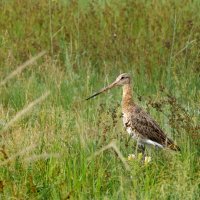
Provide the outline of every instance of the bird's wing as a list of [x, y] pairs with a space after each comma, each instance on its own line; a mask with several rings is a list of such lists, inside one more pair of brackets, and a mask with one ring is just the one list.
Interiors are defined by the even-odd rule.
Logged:
[[174, 143], [171, 139], [169, 139], [156, 122], [156, 121], [151, 118], [151, 116], [141, 109], [142, 108], [136, 107], [132, 113], [130, 120], [130, 122], [129, 122], [132, 128], [133, 128], [144, 138], [146, 138], [158, 143], [166, 147], [170, 148], [174, 150], [178, 150], [179, 149]]

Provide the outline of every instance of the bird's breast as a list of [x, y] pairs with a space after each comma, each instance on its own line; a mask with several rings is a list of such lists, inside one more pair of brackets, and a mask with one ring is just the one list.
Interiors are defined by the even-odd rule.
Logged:
[[123, 113], [123, 117], [122, 120], [123, 118], [123, 123], [124, 127], [130, 136], [132, 136], [135, 140], [137, 138], [137, 134], [134, 128], [134, 127], [131, 126], [131, 124], [130, 120], [131, 120], [126, 113]]
[[122, 116], [124, 117], [122, 117], [124, 128], [128, 128], [126, 127], [130, 126], [130, 120], [127, 114], [126, 113], [122, 113]]

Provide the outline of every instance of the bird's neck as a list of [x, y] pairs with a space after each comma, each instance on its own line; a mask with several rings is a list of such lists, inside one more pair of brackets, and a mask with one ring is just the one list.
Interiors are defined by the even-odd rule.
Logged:
[[129, 107], [134, 105], [134, 103], [132, 97], [132, 90], [130, 82], [129, 84], [125, 84], [123, 87], [123, 92], [122, 105], [122, 109], [125, 110], [129, 108]]

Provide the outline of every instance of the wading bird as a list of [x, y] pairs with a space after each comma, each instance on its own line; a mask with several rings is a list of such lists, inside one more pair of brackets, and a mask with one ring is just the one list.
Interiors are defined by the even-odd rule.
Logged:
[[86, 101], [116, 86], [123, 86], [122, 108], [123, 120], [123, 124], [126, 130], [132, 138], [136, 140], [139, 147], [144, 151], [144, 146], [147, 145], [153, 146], [157, 148], [166, 148], [178, 151], [180, 150], [178, 146], [169, 138], [167, 136], [162, 130], [157, 123], [153, 120], [149, 114], [144, 111], [144, 110], [134, 103], [132, 96], [131, 83], [131, 78], [129, 74], [125, 73], [121, 74], [117, 78], [113, 83], [102, 89], [98, 92], [87, 98]]

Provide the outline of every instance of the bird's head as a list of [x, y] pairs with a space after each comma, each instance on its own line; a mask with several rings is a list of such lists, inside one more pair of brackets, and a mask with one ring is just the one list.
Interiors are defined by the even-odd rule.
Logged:
[[130, 84], [130, 75], [126, 73], [122, 73], [124, 74], [119, 75], [114, 82], [109, 85], [106, 87], [102, 89], [98, 92], [87, 98], [86, 100], [88, 100], [108, 90], [116, 86], [122, 86], [128, 84]]
[[131, 83], [130, 82], [130, 75], [126, 73], [122, 73], [124, 74], [119, 75], [114, 82], [116, 85], [117, 86], [121, 86], [127, 84]]

